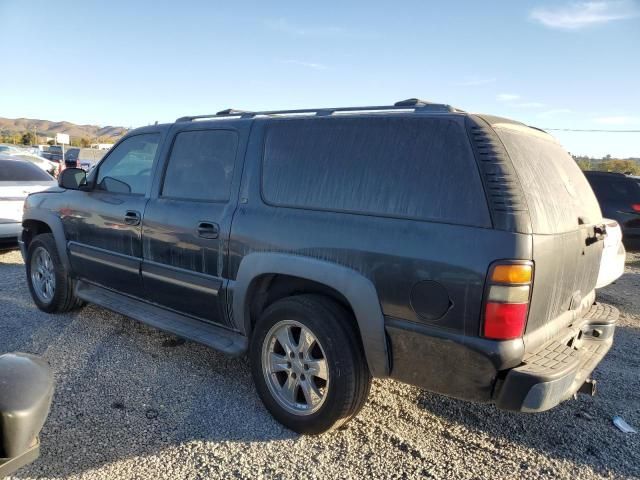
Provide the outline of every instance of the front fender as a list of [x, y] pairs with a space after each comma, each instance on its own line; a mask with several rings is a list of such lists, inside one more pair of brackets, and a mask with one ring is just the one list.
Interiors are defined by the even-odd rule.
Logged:
[[269, 274], [279, 274], [295, 276], [320, 283], [339, 291], [348, 301], [354, 313], [360, 332], [367, 362], [372, 375], [378, 377], [388, 376], [390, 370], [384, 320], [376, 289], [371, 281], [355, 270], [333, 263], [301, 256], [280, 253], [256, 252], [245, 256], [240, 265], [235, 281], [230, 285], [233, 290], [233, 321], [238, 329], [246, 335], [250, 334], [251, 324], [248, 293], [253, 280], [262, 275]]
[[71, 271], [71, 268], [66, 245], [66, 239], [61, 219], [51, 211], [37, 208], [28, 208], [23, 215], [23, 226], [26, 221], [31, 220], [42, 222], [48, 225], [54, 237], [61, 262], [67, 271]]

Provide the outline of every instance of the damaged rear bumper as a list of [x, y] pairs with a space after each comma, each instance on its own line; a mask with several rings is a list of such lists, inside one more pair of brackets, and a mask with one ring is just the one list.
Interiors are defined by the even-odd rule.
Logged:
[[540, 412], [550, 409], [578, 392], [595, 392], [595, 383], [590, 380], [590, 375], [611, 347], [616, 323], [620, 314], [615, 307], [604, 304], [594, 304], [585, 316], [581, 325], [567, 336], [548, 341], [536, 351], [525, 355], [522, 365], [508, 371], [496, 389], [495, 402], [498, 407], [506, 410], [526, 412]]

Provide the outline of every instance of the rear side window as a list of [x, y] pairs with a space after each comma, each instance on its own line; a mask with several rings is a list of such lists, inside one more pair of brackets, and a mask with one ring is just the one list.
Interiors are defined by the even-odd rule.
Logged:
[[27, 162], [8, 160], [0, 160], [0, 181], [15, 182], [21, 181], [28, 182], [32, 182], [43, 181], [48, 182], [54, 179], [53, 178], [37, 166]]
[[573, 231], [579, 228], [580, 221], [587, 223], [597, 223], [603, 219], [598, 202], [587, 180], [577, 164], [565, 150], [557, 142], [534, 133], [505, 127], [494, 127], [512, 161], [522, 187], [531, 218], [533, 232], [540, 234], [554, 234]]
[[442, 118], [372, 117], [366, 118], [323, 118], [273, 121], [267, 128], [263, 164], [262, 192], [265, 201], [274, 205], [419, 219], [486, 227], [490, 226], [490, 218], [479, 174], [464, 129], [453, 120]]
[[162, 192], [162, 196], [174, 198], [218, 202], [224, 202], [229, 199], [237, 146], [238, 141], [236, 132], [227, 130], [205, 130], [182, 132], [177, 134], [173, 146], [166, 171]]

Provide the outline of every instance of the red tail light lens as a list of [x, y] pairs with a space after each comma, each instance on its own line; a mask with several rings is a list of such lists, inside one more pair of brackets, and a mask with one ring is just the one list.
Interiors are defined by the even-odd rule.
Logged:
[[528, 307], [527, 303], [516, 304], [502, 303], [496, 303], [488, 302], [485, 308], [485, 316], [483, 336], [487, 338], [503, 340], [517, 338], [522, 336], [526, 323]]
[[533, 264], [529, 262], [517, 261], [506, 261], [491, 265], [488, 277], [488, 283], [486, 288], [482, 334], [485, 338], [500, 340], [507, 340], [521, 337], [524, 333], [527, 320], [530, 294], [533, 277]]
[[631, 207], [635, 212], [640, 212], [640, 204], [632, 204]]

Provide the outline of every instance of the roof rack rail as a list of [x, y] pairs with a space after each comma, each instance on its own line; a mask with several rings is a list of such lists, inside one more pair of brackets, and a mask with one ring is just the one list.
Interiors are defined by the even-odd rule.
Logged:
[[286, 110], [258, 111], [248, 111], [238, 110], [231, 108], [219, 111], [215, 114], [207, 115], [186, 116], [178, 118], [175, 122], [188, 122], [196, 120], [231, 117], [250, 118], [261, 116], [309, 115], [322, 116], [344, 113], [355, 112], [359, 113], [391, 111], [400, 111], [404, 110], [418, 112], [439, 112], [446, 113], [463, 111], [446, 104], [433, 103], [415, 98], [409, 99], [397, 102], [393, 105], [331, 108], [317, 108]]

